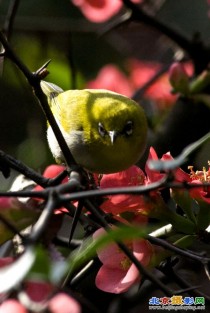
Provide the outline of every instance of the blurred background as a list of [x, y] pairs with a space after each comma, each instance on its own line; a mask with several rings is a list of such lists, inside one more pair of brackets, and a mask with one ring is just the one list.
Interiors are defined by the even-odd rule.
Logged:
[[[117, 91], [134, 98], [144, 106], [152, 134], [157, 129], [177, 101], [177, 96], [171, 94], [171, 89], [168, 79], [167, 72], [170, 65], [174, 60], [185, 59], [188, 75], [193, 75], [194, 70], [189, 58], [177, 44], [158, 30], [150, 27], [140, 21], [121, 22], [129, 15], [127, 9], [122, 6], [117, 14], [105, 21], [96, 22], [89, 19], [69, 0], [20, 0], [9, 40], [16, 53], [31, 71], [36, 71], [50, 58], [51, 62], [48, 67], [50, 73], [46, 80], [55, 83], [64, 89], [79, 88], [105, 88]], [[22, 74], [9, 59], [0, 57], [0, 64], [1, 73], [0, 82], [0, 149], [17, 158], [39, 172], [43, 171], [47, 164], [54, 162], [49, 151], [46, 136], [46, 119], [33, 94], [31, 88]], [[207, 0], [161, 0], [153, 1], [143, 1], [145, 12], [189, 39], [203, 40], [206, 45], [210, 44], [210, 25]], [[12, 2], [7, 0], [0, 0], [0, 27], [4, 29]], [[202, 114], [209, 118], [209, 109]], [[174, 149], [175, 154], [180, 152], [179, 149]]]

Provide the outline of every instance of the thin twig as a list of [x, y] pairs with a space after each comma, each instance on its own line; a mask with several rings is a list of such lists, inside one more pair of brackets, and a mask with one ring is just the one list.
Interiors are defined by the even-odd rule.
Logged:
[[53, 214], [55, 207], [56, 209], [57, 203], [56, 198], [57, 198], [55, 193], [53, 192], [52, 191], [49, 195], [49, 197], [45, 207], [38, 220], [33, 227], [31, 232], [29, 236], [27, 238], [28, 242], [33, 243], [37, 242], [41, 237], [47, 226]]
[[[10, 36], [11, 38], [12, 30], [15, 18], [19, 4], [20, 0], [11, 0], [9, 6], [5, 22], [3, 27], [3, 31], [6, 36], [9, 40]], [[5, 51], [1, 51], [0, 56], [0, 67], [1, 65], [0, 71], [1, 76], [3, 73], [4, 63]]]
[[14, 52], [4, 35], [3, 32], [0, 32], [0, 41], [4, 47], [5, 51], [5, 55], [15, 64], [24, 75], [27, 79], [29, 83], [32, 87], [42, 109], [53, 131], [58, 142], [64, 157], [65, 161], [69, 168], [79, 168], [72, 154], [71, 153], [69, 148], [57, 123], [53, 114], [48, 104], [46, 97], [42, 91], [40, 84], [40, 76], [36, 73], [38, 72], [32, 73], [26, 66], [18, 57]]
[[[128, 194], [135, 195], [142, 195], [159, 189], [168, 188], [185, 189], [204, 188], [208, 186], [210, 186], [210, 183], [202, 183], [198, 184], [192, 183], [175, 183], [167, 182], [167, 178], [166, 177], [156, 182], [146, 185], [134, 186], [130, 187], [108, 188], [93, 190], [87, 190], [74, 193], [71, 193], [71, 194], [64, 197], [61, 194], [60, 199], [60, 200], [65, 202], [80, 199], [90, 198], [89, 199], [96, 197], [102, 197], [110, 195]], [[64, 184], [60, 187], [63, 188]]]
[[177, 254], [191, 259], [192, 261], [192, 259], [201, 263], [204, 265], [208, 264], [210, 262], [210, 258], [200, 256], [191, 251], [182, 249], [162, 239], [148, 235], [144, 238], [146, 239], [150, 242], [156, 245], [163, 247], [168, 250], [172, 251]]
[[[181, 287], [186, 288], [189, 290], [189, 288], [192, 288], [191, 283], [189, 283], [184, 279], [177, 274], [174, 270], [170, 263], [169, 262], [159, 268], [159, 270], [164, 273], [164, 274], [172, 279], [181, 286]], [[191, 291], [191, 294], [195, 296], [202, 296], [204, 297], [206, 301], [210, 302], [210, 296], [206, 294], [205, 294], [196, 288], [196, 286], [195, 285]]]
[[[66, 195], [65, 197], [61, 195], [59, 200], [66, 202], [79, 199], [84, 199], [97, 197], [101, 197], [109, 195], [130, 194], [136, 194], [140, 195], [143, 194], [148, 193], [151, 191], [157, 190], [158, 188], [162, 188], [167, 186], [168, 185], [164, 183], [166, 182], [166, 178], [165, 177], [164, 179], [157, 182], [152, 183], [148, 185], [127, 187], [113, 188], [108, 188], [92, 190], [87, 190], [74, 193], [69, 194], [71, 195]], [[64, 184], [59, 188], [63, 188]], [[183, 184], [182, 187], [180, 184], [180, 188], [183, 188]]]
[[169, 64], [166, 65], [161, 67], [161, 69], [156, 72], [142, 87], [135, 91], [135, 92], [132, 97], [133, 100], [137, 101], [141, 100], [144, 94], [148, 88], [158, 80], [163, 74], [167, 72], [170, 66]]
[[193, 60], [196, 68], [196, 72], [200, 73], [200, 72], [206, 68], [209, 62], [209, 48], [204, 46], [202, 42], [194, 40], [191, 41], [176, 30], [161, 22], [152, 16], [149, 15], [131, 1], [129, 0], [122, 0], [125, 6], [129, 8], [132, 12], [132, 16], [135, 21], [142, 22], [150, 27], [154, 28], [155, 30], [160, 32], [176, 43], [178, 45], [187, 52], [187, 53]]
[[[63, 205], [68, 202], [76, 200], [89, 199], [97, 197], [102, 197], [110, 195], [128, 194], [133, 195], [141, 195], [146, 194], [152, 191], [158, 190], [160, 188], [170, 188], [183, 189], [204, 188], [210, 185], [210, 183], [202, 183], [198, 184], [190, 183], [172, 183], [166, 181], [168, 180], [164, 178], [157, 182], [146, 185], [123, 187], [109, 188], [90, 190], [79, 191], [85, 188], [76, 180], [70, 180], [70, 182], [66, 183], [53, 187], [49, 187], [44, 190], [46, 191], [52, 188], [55, 188], [59, 195], [59, 200]], [[6, 191], [4, 192], [0, 192], [0, 196], [17, 197], [37, 197], [46, 198], [46, 194], [42, 191]]]
[[42, 176], [32, 169], [30, 168], [20, 161], [0, 150], [0, 165], [2, 165], [4, 169], [5, 165], [7, 167], [15, 170], [22, 174], [28, 178], [29, 178], [35, 182], [39, 185], [43, 187], [46, 187], [49, 183], [49, 179]]

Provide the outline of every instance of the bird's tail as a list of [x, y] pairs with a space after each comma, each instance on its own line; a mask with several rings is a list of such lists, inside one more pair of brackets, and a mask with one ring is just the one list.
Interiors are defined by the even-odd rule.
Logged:
[[65, 91], [62, 90], [64, 89], [62, 89], [58, 86], [52, 83], [45, 81], [42, 80], [40, 83], [41, 88], [44, 93], [48, 98], [51, 101], [53, 99], [59, 94]]

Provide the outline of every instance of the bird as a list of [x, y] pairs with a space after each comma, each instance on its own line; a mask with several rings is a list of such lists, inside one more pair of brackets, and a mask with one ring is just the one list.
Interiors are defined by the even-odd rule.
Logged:
[[[66, 142], [74, 158], [79, 166], [92, 173], [106, 174], [119, 172], [125, 170], [138, 161], [142, 155], [145, 149], [147, 138], [147, 129], [148, 129], [146, 117], [143, 108], [133, 100], [125, 96], [109, 90], [99, 89], [63, 90], [55, 84], [42, 80], [40, 84], [42, 90], [47, 97], [49, 105]], [[47, 137], [50, 149], [56, 161], [61, 163], [65, 161], [58, 142], [50, 125], [48, 125], [47, 133]]]

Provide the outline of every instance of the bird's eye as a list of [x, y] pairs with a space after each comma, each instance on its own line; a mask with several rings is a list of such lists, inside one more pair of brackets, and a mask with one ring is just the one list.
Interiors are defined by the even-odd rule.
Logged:
[[128, 136], [132, 135], [133, 131], [133, 122], [132, 121], [128, 121], [125, 126], [123, 130], [123, 133]]
[[99, 122], [98, 127], [98, 131], [101, 136], [104, 137], [106, 134], [107, 133], [103, 125], [101, 125], [103, 124]]

